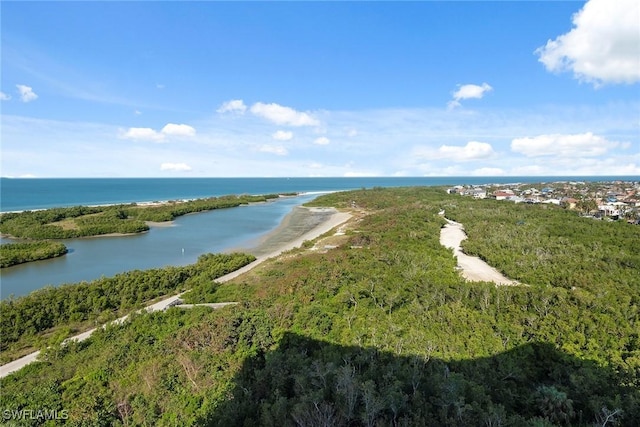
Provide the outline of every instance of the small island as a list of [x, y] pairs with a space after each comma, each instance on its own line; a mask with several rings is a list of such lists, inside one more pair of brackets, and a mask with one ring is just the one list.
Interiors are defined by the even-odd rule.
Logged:
[[28, 262], [53, 258], [66, 254], [68, 250], [64, 244], [58, 242], [48, 241], [35, 241], [33, 242], [23, 242], [6, 244], [0, 245], [0, 268], [3, 268]]

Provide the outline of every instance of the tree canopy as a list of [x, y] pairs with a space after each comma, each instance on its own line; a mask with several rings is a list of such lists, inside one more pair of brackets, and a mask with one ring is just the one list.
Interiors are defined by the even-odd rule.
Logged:
[[[41, 361], [1, 380], [1, 407], [20, 409], [36, 406], [69, 410], [68, 425], [291, 425], [556, 426], [635, 426], [640, 416], [640, 276], [637, 261], [638, 226], [578, 219], [557, 208], [461, 198], [435, 188], [377, 189], [328, 194], [315, 200], [312, 205], [354, 209], [358, 214], [342, 235], [330, 237], [339, 243], [323, 250], [304, 248], [289, 252], [227, 283], [218, 283], [205, 271], [177, 279], [182, 289], [191, 286], [208, 302], [236, 301], [240, 304], [215, 311], [203, 306], [192, 309], [171, 308], [165, 312], [132, 316], [131, 321], [101, 330], [85, 342], [47, 349]], [[463, 223], [470, 237], [464, 247], [526, 285], [512, 286], [465, 282], [457, 272], [453, 253], [439, 244], [442, 208], [452, 218]]]

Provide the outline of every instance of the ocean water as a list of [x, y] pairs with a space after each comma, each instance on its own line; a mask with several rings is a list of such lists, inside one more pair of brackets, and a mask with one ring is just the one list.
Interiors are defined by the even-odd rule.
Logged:
[[0, 178], [0, 212], [50, 208], [65, 206], [110, 204], [199, 198], [232, 194], [264, 194], [290, 192], [310, 192], [344, 190], [361, 188], [411, 186], [433, 186], [444, 185], [528, 182], [587, 181], [638, 180], [638, 177], [564, 177], [399, 177], [319, 178], [147, 178], [29, 179]]
[[[62, 241], [71, 251], [63, 257], [24, 264], [0, 270], [0, 298], [25, 295], [44, 286], [95, 280], [103, 276], [108, 277], [124, 271], [161, 267], [169, 265], [185, 265], [195, 262], [200, 254], [220, 252], [236, 248], [249, 247], [252, 242], [275, 228], [292, 209], [316, 197], [321, 192], [375, 187], [422, 186], [527, 182], [640, 180], [636, 177], [492, 177], [429, 178], [414, 177], [408, 178], [218, 178], [156, 179], [0, 179], [0, 211], [5, 212], [79, 205], [94, 205], [199, 198], [232, 194], [263, 194], [292, 192], [305, 193], [296, 197], [280, 199], [266, 203], [213, 211], [180, 217], [174, 222], [174, 226], [152, 228], [150, 232], [132, 236], [69, 239]], [[9, 243], [12, 239], [0, 238], [0, 243]]]

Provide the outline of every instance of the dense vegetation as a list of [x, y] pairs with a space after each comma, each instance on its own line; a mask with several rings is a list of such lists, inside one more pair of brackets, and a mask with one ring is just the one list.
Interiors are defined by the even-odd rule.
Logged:
[[150, 229], [143, 221], [129, 218], [126, 212], [120, 207], [87, 207], [79, 206], [67, 208], [57, 208], [39, 211], [28, 211], [17, 213], [5, 213], [0, 216], [0, 232], [19, 238], [44, 239], [63, 239], [107, 234], [112, 233], [137, 233]]
[[[368, 213], [345, 234], [340, 247], [325, 252], [296, 250], [225, 285], [195, 276], [185, 279], [213, 302], [235, 300], [242, 304], [213, 312], [205, 307], [134, 316], [130, 322], [98, 331], [89, 341], [49, 349], [42, 360], [1, 381], [0, 407], [14, 409], [38, 407], [68, 410], [68, 425], [259, 425], [416, 426], [562, 426], [635, 426], [640, 418], [640, 276], [637, 261], [638, 226], [582, 220], [559, 209], [453, 197], [431, 188], [365, 190], [322, 196], [314, 204], [361, 209]], [[497, 287], [488, 283], [465, 283], [457, 273], [452, 252], [439, 244], [439, 231], [445, 221], [436, 213], [443, 208], [469, 231], [468, 247], [492, 262], [493, 247], [503, 251], [495, 259], [497, 267], [529, 286]], [[599, 282], [577, 282], [581, 275]], [[555, 254], [565, 257], [557, 263]]]
[[26, 296], [15, 299], [11, 298], [0, 301], [0, 328], [2, 335], [0, 346], [4, 363], [21, 348], [37, 345], [41, 341], [42, 333], [57, 327], [65, 327], [53, 338], [60, 340], [83, 327], [104, 323], [126, 314], [132, 310], [155, 298], [188, 289], [194, 284], [204, 280], [212, 281], [253, 261], [256, 257], [246, 254], [235, 253], [233, 254], [209, 254], [200, 256], [196, 264], [184, 267], [168, 267], [143, 271], [137, 270], [116, 275], [109, 278], [102, 278], [95, 281], [57, 287], [45, 287]]
[[550, 206], [521, 205], [516, 208], [507, 203], [498, 203], [487, 200], [479, 200], [471, 205], [455, 203], [446, 206], [447, 217], [462, 223], [469, 237], [462, 245], [466, 253], [479, 256], [490, 264], [500, 269], [508, 276], [528, 284], [550, 285], [567, 289], [577, 288], [589, 290], [596, 296], [609, 287], [627, 295], [637, 285], [640, 268], [640, 227], [631, 226], [623, 221], [611, 223], [580, 217], [574, 212]]
[[0, 268], [9, 267], [15, 265], [32, 261], [42, 260], [62, 256], [68, 252], [66, 246], [62, 243], [50, 241], [39, 241], [37, 242], [25, 242], [0, 245]]
[[231, 195], [181, 202], [172, 202], [149, 206], [127, 205], [92, 207], [79, 206], [67, 208], [57, 208], [38, 211], [28, 211], [17, 213], [7, 213], [0, 215], [0, 232], [19, 238], [44, 239], [60, 239], [93, 236], [115, 233], [123, 234], [144, 232], [150, 228], [144, 221], [170, 221], [182, 215], [216, 209], [234, 207], [253, 202], [264, 201], [278, 197], [278, 195], [267, 195], [255, 196], [247, 195], [235, 196]]

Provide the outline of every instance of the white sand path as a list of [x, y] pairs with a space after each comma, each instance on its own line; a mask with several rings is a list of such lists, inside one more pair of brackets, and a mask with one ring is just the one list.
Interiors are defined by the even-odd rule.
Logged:
[[448, 223], [441, 230], [440, 239], [440, 243], [444, 246], [453, 250], [463, 277], [469, 281], [482, 281], [493, 282], [499, 285], [519, 285], [519, 282], [511, 280], [479, 258], [467, 255], [461, 250], [461, 242], [467, 238], [463, 225], [445, 218]]
[[[312, 240], [316, 238], [351, 219], [351, 214], [333, 209], [333, 215], [323, 222], [295, 240], [280, 247], [275, 251], [269, 254], [259, 257], [251, 263], [235, 271], [216, 279], [217, 282], [226, 282], [252, 269], [266, 260], [277, 256], [284, 252], [301, 246], [307, 240]], [[28, 364], [36, 361], [41, 351], [37, 351], [21, 358], [0, 366], [0, 379], [22, 368]], [[184, 292], [167, 298], [146, 307], [147, 312], [161, 311], [176, 304]], [[73, 340], [82, 341], [88, 338], [97, 328], [95, 328], [69, 338], [64, 342]], [[128, 315], [112, 321], [110, 324], [120, 324], [127, 320]], [[316, 209], [321, 209], [325, 210], [330, 208], [310, 208], [311, 210]], [[212, 308], [220, 308], [227, 304], [219, 304], [219, 307]]]

